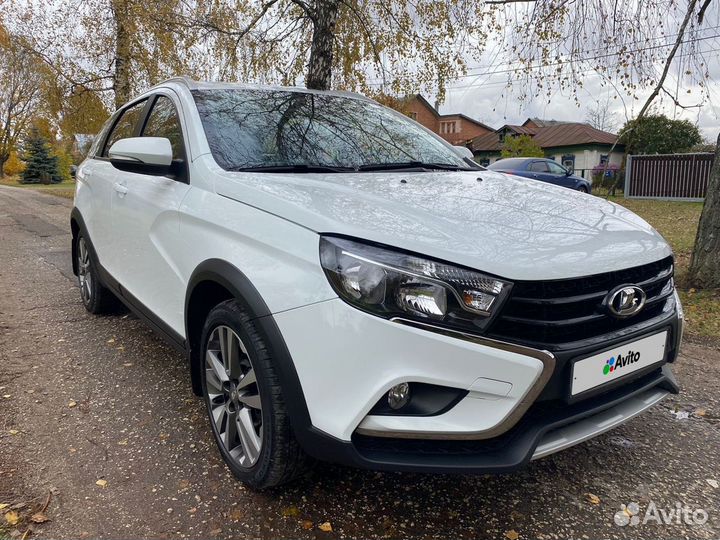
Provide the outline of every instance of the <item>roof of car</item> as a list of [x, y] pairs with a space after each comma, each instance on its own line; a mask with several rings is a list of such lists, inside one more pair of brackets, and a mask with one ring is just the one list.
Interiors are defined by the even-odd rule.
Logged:
[[340, 96], [372, 101], [371, 99], [358, 93], [338, 90], [331, 90], [327, 91], [310, 89], [302, 87], [292, 86], [266, 85], [253, 84], [236, 82], [210, 81], [198, 81], [186, 76], [176, 76], [161, 82], [153, 86], [150, 90], [160, 87], [176, 84], [182, 85], [186, 87], [190, 90], [210, 90], [233, 89], [245, 89], [268, 90], [297, 92]]

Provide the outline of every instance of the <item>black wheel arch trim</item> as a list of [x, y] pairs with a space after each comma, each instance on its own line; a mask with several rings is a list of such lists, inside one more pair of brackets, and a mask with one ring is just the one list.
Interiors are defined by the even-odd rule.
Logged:
[[90, 245], [91, 256], [92, 256], [95, 262], [97, 262], [97, 257], [91, 242], [90, 243], [84, 220], [78, 208], [74, 206], [71, 212], [71, 230], [72, 234], [71, 245], [72, 265], [73, 273], [76, 277], [78, 274], [77, 247], [77, 236], [78, 232], [82, 232], [83, 236], [87, 238]]
[[198, 392], [199, 379], [192, 370], [199, 366], [191, 341], [188, 325], [188, 307], [193, 291], [197, 285], [205, 281], [212, 281], [228, 290], [234, 298], [242, 303], [257, 325], [273, 359], [282, 387], [287, 410], [295, 436], [305, 451], [314, 457], [324, 457], [323, 447], [330, 436], [312, 426], [309, 413], [297, 372], [284, 339], [267, 305], [260, 294], [243, 272], [228, 262], [220, 259], [209, 259], [198, 265], [192, 274], [186, 290], [185, 309], [186, 339], [177, 333], [133, 296], [105, 270], [99, 260], [81, 213], [75, 206], [71, 213], [73, 268], [77, 273], [76, 248], [77, 234], [82, 234], [86, 239], [92, 260], [101, 278], [101, 283], [112, 291], [126, 306], [143, 320], [172, 346], [186, 355], [189, 361], [194, 392]]
[[316, 444], [319, 439], [324, 439], [326, 435], [313, 428], [305, 398], [295, 366], [282, 334], [270, 310], [260, 294], [247, 276], [239, 269], [230, 263], [221, 259], [208, 259], [199, 264], [193, 272], [189, 280], [185, 300], [185, 314], [187, 343], [191, 364], [194, 389], [199, 376], [201, 361], [198, 343], [193, 343], [191, 336], [189, 309], [193, 292], [199, 284], [210, 281], [222, 286], [237, 300], [241, 303], [252, 319], [267, 346], [281, 384], [284, 400], [294, 434], [305, 451], [312, 455], [316, 453]]

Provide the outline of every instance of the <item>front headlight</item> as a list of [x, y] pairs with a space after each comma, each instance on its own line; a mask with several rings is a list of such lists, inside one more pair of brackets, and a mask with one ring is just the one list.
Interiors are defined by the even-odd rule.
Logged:
[[332, 286], [341, 298], [355, 307], [385, 318], [397, 317], [437, 323], [470, 331], [483, 330], [503, 303], [512, 285], [508, 282], [476, 271], [397, 251], [341, 238], [320, 237], [320, 254], [321, 264]]

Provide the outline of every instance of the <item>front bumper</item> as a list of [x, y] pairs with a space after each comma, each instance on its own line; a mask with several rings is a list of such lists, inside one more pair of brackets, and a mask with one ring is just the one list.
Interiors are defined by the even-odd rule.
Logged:
[[[370, 316], [336, 300], [274, 315], [298, 373], [309, 414], [310, 426], [292, 426], [305, 450], [316, 458], [370, 469], [440, 472], [509, 472], [534, 459], [560, 450], [611, 429], [647, 409], [678, 388], [668, 364], [646, 368], [598, 390], [574, 398], [569, 395], [569, 373], [574, 359], [653, 333], [667, 330], [666, 363], [676, 358], [680, 331], [677, 309], [672, 309], [636, 328], [630, 327], [601, 343], [579, 343], [570, 349], [552, 351], [554, 363], [547, 379], [547, 365], [539, 358], [425, 330]], [[391, 386], [403, 381], [413, 381], [467, 389], [467, 397], [442, 414], [409, 418], [404, 416], [376, 417], [367, 413]]]

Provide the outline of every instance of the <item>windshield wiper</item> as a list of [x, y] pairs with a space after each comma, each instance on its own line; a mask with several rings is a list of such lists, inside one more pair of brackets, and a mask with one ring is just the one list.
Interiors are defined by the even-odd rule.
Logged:
[[441, 170], [449, 171], [468, 170], [472, 170], [472, 169], [448, 163], [435, 163], [416, 161], [409, 161], [405, 162], [381, 163], [362, 165], [357, 168], [358, 171], [376, 171], [389, 170], [412, 169]]
[[334, 166], [318, 164], [297, 164], [295, 165], [269, 165], [265, 166], [233, 167], [226, 170], [237, 172], [256, 172], [279, 173], [311, 173], [334, 172], [348, 172], [356, 170], [351, 167]]

